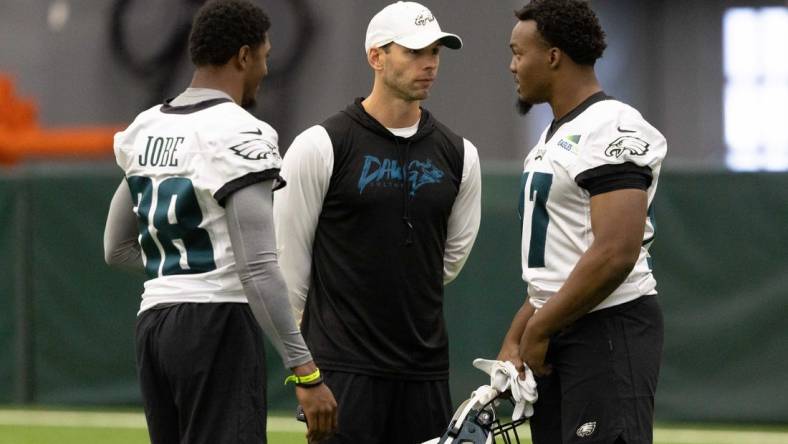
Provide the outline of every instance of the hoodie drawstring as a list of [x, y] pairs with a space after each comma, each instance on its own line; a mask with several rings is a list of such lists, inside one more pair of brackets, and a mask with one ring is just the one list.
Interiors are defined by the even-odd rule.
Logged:
[[[410, 195], [409, 170], [408, 166], [409, 160], [409, 150], [411, 143], [409, 139], [403, 150], [400, 151], [399, 155], [401, 163], [403, 182], [404, 211], [403, 216], [403, 221], [407, 228], [407, 233], [405, 243], [406, 246], [413, 244], [413, 234], [414, 228], [410, 216]], [[400, 146], [399, 142], [395, 139], [396, 145], [399, 151]]]

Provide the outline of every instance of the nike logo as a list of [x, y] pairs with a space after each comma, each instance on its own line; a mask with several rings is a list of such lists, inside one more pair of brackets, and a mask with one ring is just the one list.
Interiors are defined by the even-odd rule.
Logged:
[[258, 135], [258, 136], [262, 135], [262, 131], [258, 128], [257, 127], [256, 131], [245, 131], [240, 133], [243, 134], [247, 134]]
[[633, 133], [637, 132], [635, 130], [631, 130], [623, 129], [624, 128], [620, 127], [621, 126], [617, 127], [618, 131], [622, 133]]

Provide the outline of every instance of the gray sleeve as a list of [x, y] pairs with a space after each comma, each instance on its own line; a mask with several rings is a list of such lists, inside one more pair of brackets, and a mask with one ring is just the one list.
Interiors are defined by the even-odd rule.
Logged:
[[287, 288], [278, 265], [276, 243], [273, 221], [273, 200], [272, 181], [268, 180], [244, 187], [227, 197], [225, 209], [227, 214], [229, 233], [239, 275], [251, 309], [258, 322], [281, 357], [285, 367], [292, 368], [310, 362], [312, 358], [293, 317], [288, 297]]
[[137, 218], [134, 212], [130, 192], [126, 181], [122, 180], [115, 192], [112, 199], [105, 227], [103, 243], [104, 243], [104, 259], [108, 265], [134, 269], [141, 271], [143, 266], [138, 238]]

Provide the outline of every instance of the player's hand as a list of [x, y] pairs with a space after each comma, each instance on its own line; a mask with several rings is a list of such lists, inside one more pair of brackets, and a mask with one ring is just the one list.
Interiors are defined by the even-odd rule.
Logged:
[[540, 334], [539, 332], [531, 331], [527, 327], [520, 341], [519, 351], [519, 355], [522, 360], [532, 371], [535, 376], [545, 376], [550, 374], [552, 370], [551, 366], [545, 363], [545, 359], [549, 342], [549, 336]]
[[321, 383], [320, 385], [312, 387], [300, 387], [296, 386], [296, 396], [305, 413], [308, 428], [307, 435], [308, 442], [316, 442], [329, 438], [335, 433], [337, 426], [337, 404], [332, 392], [326, 385]]
[[500, 350], [496, 359], [500, 361], [508, 361], [512, 363], [520, 374], [520, 378], [524, 377], [524, 367], [522, 359], [520, 357], [519, 348], [519, 344], [514, 342], [505, 341], [502, 346], [501, 350]]

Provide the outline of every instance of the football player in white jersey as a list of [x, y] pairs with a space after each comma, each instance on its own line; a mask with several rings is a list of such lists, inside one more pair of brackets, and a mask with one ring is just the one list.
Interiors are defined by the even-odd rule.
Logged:
[[272, 213], [272, 191], [283, 184], [278, 174], [281, 165], [276, 131], [241, 108], [253, 105], [261, 80], [267, 73], [269, 19], [259, 7], [244, 0], [218, 0], [205, 4], [195, 18], [190, 37], [190, 54], [196, 70], [189, 89], [172, 100], [142, 112], [127, 129], [115, 135], [115, 158], [125, 175], [112, 200], [105, 233], [105, 257], [113, 265], [143, 265], [148, 275], [136, 326], [137, 367], [151, 442], [155, 443], [266, 443], [265, 359], [259, 326], [265, 331], [287, 367], [293, 370], [296, 395], [306, 414], [310, 442], [330, 437], [336, 426], [336, 402], [317, 369], [292, 316], [285, 284], [278, 267]]
[[633, 108], [604, 94], [593, 67], [606, 48], [604, 32], [587, 2], [579, 0], [535, 0], [516, 12], [517, 21], [509, 42], [513, 54], [510, 67], [516, 83], [521, 114], [535, 104], [549, 103], [555, 117], [524, 160], [519, 206], [522, 219], [522, 267], [528, 298], [514, 318], [501, 347], [499, 359], [512, 361], [517, 367], [529, 366], [537, 377], [539, 396], [531, 422], [533, 443], [651, 443], [655, 393], [662, 351], [663, 325], [648, 249], [655, 232], [650, 210], [667, 147], [664, 137]]

